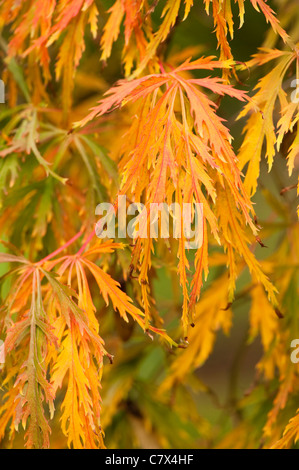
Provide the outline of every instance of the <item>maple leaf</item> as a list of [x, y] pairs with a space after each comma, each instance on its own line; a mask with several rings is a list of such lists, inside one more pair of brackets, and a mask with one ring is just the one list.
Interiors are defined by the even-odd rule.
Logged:
[[[242, 233], [242, 219], [248, 223], [255, 234], [256, 229], [251, 219], [252, 208], [251, 203], [243, 187], [235, 156], [231, 144], [231, 137], [221, 118], [215, 112], [216, 105], [200, 90], [204, 88], [220, 95], [228, 95], [244, 101], [246, 94], [224, 83], [223, 79], [207, 77], [203, 78], [184, 78], [183, 73], [192, 70], [208, 70], [229, 68], [233, 63], [217, 61], [210, 56], [192, 62], [188, 60], [171, 72], [151, 75], [131, 81], [121, 81], [107, 92], [107, 97], [102, 100], [80, 124], [84, 126], [89, 120], [102, 115], [110, 110], [131, 102], [139, 102], [138, 117], [132, 125], [123, 148], [123, 154], [120, 166], [123, 175], [120, 194], [126, 194], [136, 202], [142, 202], [141, 196], [145, 193], [146, 209], [152, 203], [172, 202], [173, 198], [182, 207], [183, 203], [203, 203], [202, 247], [197, 250], [190, 302], [187, 287], [186, 270], [188, 266], [184, 249], [185, 237], [180, 237], [178, 254], [179, 260], [178, 270], [184, 293], [183, 324], [186, 336], [190, 308], [191, 312], [201, 291], [203, 271], [207, 275], [208, 270], [207, 247], [207, 223], [216, 240], [219, 241], [219, 227], [226, 232], [225, 224], [236, 224], [231, 233], [237, 234], [240, 229], [239, 237], [232, 242], [231, 235], [226, 238], [241, 252], [250, 268], [259, 273], [258, 277], [268, 291], [274, 303], [274, 292], [269, 281], [262, 273], [249, 249]], [[211, 207], [222, 190], [217, 191], [215, 181], [219, 181], [219, 188], [226, 186], [234, 205], [239, 209], [238, 215], [226, 222], [220, 217], [218, 221]], [[147, 283], [147, 273], [150, 266], [150, 254], [153, 248], [151, 244], [140, 240], [135, 251], [139, 252], [140, 270], [139, 280], [142, 286]], [[144, 307], [148, 305], [147, 290], [143, 288]], [[189, 115], [194, 118], [194, 131], [190, 122]], [[144, 217], [141, 212], [138, 220], [142, 225]], [[208, 172], [213, 172], [213, 182]], [[162, 93], [162, 87], [166, 87], [166, 91]], [[181, 117], [178, 119], [178, 110]]]
[[46, 83], [51, 79], [49, 47], [63, 37], [59, 49], [58, 58], [56, 64], [56, 77], [57, 81], [62, 77], [63, 88], [62, 101], [64, 117], [64, 122], [67, 126], [71, 105], [75, 71], [78, 66], [85, 48], [84, 36], [87, 24], [90, 26], [91, 34], [95, 38], [97, 34], [97, 21], [98, 11], [94, 0], [46, 0], [41, 7], [39, 2], [33, 1], [22, 4], [14, 0], [9, 0], [3, 12], [4, 20], [12, 24], [16, 33], [8, 45], [9, 58], [20, 55], [33, 58], [36, 63], [34, 74], [31, 78], [35, 85], [39, 81], [39, 89], [44, 96], [46, 93], [37, 64], [41, 65]]
[[281, 449], [290, 448], [293, 444], [297, 442], [299, 437], [299, 410], [297, 410], [297, 414], [293, 417], [290, 420], [284, 431], [283, 435], [280, 440], [279, 440], [271, 447], [274, 449]]
[[[199, 303], [197, 303], [195, 307], [194, 322], [195, 326], [190, 331], [186, 347], [174, 360], [171, 365], [170, 373], [162, 383], [159, 392], [164, 393], [177, 383], [183, 381], [190, 372], [201, 366], [209, 356], [212, 350], [216, 336], [216, 331], [221, 328], [227, 335], [231, 326], [231, 308], [223, 309], [227, 302], [227, 278], [225, 275], [216, 280], [213, 288], [206, 291], [202, 296]], [[215, 287], [217, 290], [217, 298], [215, 295]], [[213, 302], [210, 301], [213, 297]]]
[[53, 171], [50, 165], [41, 154], [38, 148], [37, 144], [40, 134], [38, 114], [38, 110], [30, 107], [24, 109], [19, 109], [19, 113], [17, 119], [17, 121], [20, 125], [18, 129], [17, 138], [15, 134], [17, 130], [14, 130], [14, 134], [11, 139], [9, 145], [2, 146], [5, 148], [0, 148], [0, 157], [4, 158], [5, 157], [17, 153], [24, 153], [28, 155], [32, 154], [36, 158], [38, 162], [45, 170], [47, 175], [49, 174], [59, 181], [64, 184], [67, 178], [63, 178]]
[[0, 414], [7, 420], [13, 417], [16, 430], [21, 422], [24, 428], [29, 425], [25, 435], [26, 441], [26, 446], [30, 448], [43, 447], [49, 447], [49, 438], [50, 428], [44, 412], [43, 401], [47, 401], [51, 417], [53, 417], [54, 409], [54, 396], [52, 387], [47, 378], [47, 369], [44, 362], [47, 351], [47, 344], [54, 342], [55, 344], [56, 339], [47, 320], [42, 298], [41, 273], [21, 257], [3, 254], [0, 258], [0, 262], [14, 262], [21, 263], [21, 267], [16, 269], [20, 277], [14, 287], [14, 292], [8, 296], [8, 310], [9, 316], [17, 312], [18, 318], [14, 325], [10, 316], [11, 324], [8, 329], [5, 344], [5, 351], [7, 355], [14, 351], [14, 361], [19, 361], [19, 367], [15, 368], [15, 362], [13, 368], [16, 375], [14, 386], [16, 391], [13, 406], [8, 396], [1, 407]]
[[[138, 77], [143, 71], [151, 59], [155, 60], [155, 55], [160, 44], [164, 42], [178, 19], [180, 8], [183, 3], [183, 0], [168, 0], [166, 3], [161, 15], [163, 20], [158, 30], [152, 36], [146, 47], [146, 52], [143, 57], [138, 66], [131, 76], [133, 78]], [[224, 2], [217, 0], [204, 0], [205, 9], [208, 15], [210, 5], [212, 2], [214, 23], [219, 48], [221, 49], [220, 60], [232, 59], [232, 55], [227, 36], [229, 31], [231, 39], [233, 39], [234, 33], [234, 26], [231, 3], [231, 0]], [[252, 5], [258, 12], [262, 11], [267, 21], [271, 24], [273, 31], [279, 35], [285, 43], [293, 44], [288, 35], [280, 25], [273, 10], [269, 6], [265, 0], [250, 0]], [[244, 0], [238, 0], [240, 23], [240, 27], [243, 25], [245, 8], [244, 7]], [[193, 0], [188, 0], [184, 2], [185, 13], [184, 11], [183, 21], [187, 18], [193, 5]], [[229, 69], [223, 70], [225, 77], [229, 76]]]
[[[31, 264], [24, 257], [5, 253], [0, 255], [0, 263], [18, 263], [22, 266], [11, 272], [18, 274], [14, 289], [7, 297], [7, 311], [4, 322], [7, 326], [7, 334], [5, 342], [5, 350], [8, 355], [14, 350], [15, 356], [10, 356], [14, 367], [21, 361], [20, 371], [15, 367], [15, 387], [18, 392], [13, 406], [8, 396], [0, 410], [0, 414], [6, 424], [12, 416], [16, 429], [20, 421], [26, 429], [27, 447], [49, 447], [49, 438], [50, 428], [43, 409], [44, 397], [49, 405], [51, 419], [54, 414], [54, 401], [57, 391], [68, 380], [65, 395], [62, 405], [62, 430], [67, 437], [69, 447], [80, 448], [96, 448], [104, 446], [100, 421], [100, 395], [103, 360], [104, 356], [112, 357], [106, 352], [103, 341], [99, 334], [99, 326], [86, 272], [87, 270], [94, 276], [106, 304], [110, 300], [124, 320], [128, 321], [128, 314], [146, 331], [151, 331], [158, 334], [171, 345], [175, 345], [174, 341], [162, 330], [145, 323], [143, 312], [132, 304], [131, 299], [119, 288], [119, 284], [87, 257], [111, 252], [123, 245], [109, 242], [94, 245], [81, 256], [66, 256], [54, 259], [56, 252], [35, 264]], [[44, 277], [49, 282], [42, 288], [41, 282]], [[50, 366], [50, 383], [45, 376]], [[14, 312], [18, 312], [17, 320], [13, 319]], [[75, 241], [75, 237], [69, 244]]]
[[[277, 64], [267, 75], [260, 79], [255, 88], [256, 92], [252, 99], [246, 105], [240, 114], [239, 118], [243, 117], [249, 114], [249, 118], [244, 129], [245, 136], [238, 155], [240, 168], [243, 169], [248, 163], [244, 184], [247, 190], [250, 194], [254, 194], [256, 190], [259, 173], [260, 162], [263, 149], [264, 141], [266, 141], [266, 148], [265, 155], [268, 161], [268, 169], [271, 169], [276, 150], [279, 150], [283, 137], [288, 131], [292, 131], [294, 125], [298, 118], [293, 119], [293, 115], [298, 112], [298, 104], [292, 103], [288, 104], [286, 98], [286, 93], [283, 88], [283, 82], [290, 67], [296, 59], [296, 52], [270, 50], [263, 48], [248, 64], [249, 66], [258, 65], [262, 65], [272, 60], [278, 60]], [[289, 151], [289, 171], [292, 171], [297, 150], [296, 138]], [[278, 103], [280, 104], [280, 110], [281, 116], [278, 125], [278, 132], [274, 121], [274, 114], [275, 108]]]

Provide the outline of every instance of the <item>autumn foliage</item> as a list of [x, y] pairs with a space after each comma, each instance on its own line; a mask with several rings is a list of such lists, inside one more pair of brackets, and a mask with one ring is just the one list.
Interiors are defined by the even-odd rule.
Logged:
[[[4, 0], [0, 2], [1, 77], [5, 85], [5, 103], [0, 105], [0, 183], [1, 273], [0, 336], [4, 360], [0, 367], [0, 438], [2, 447], [53, 448], [157, 447], [164, 448], [291, 448], [299, 438], [298, 365], [291, 360], [291, 342], [299, 336], [299, 236], [298, 213], [299, 97], [299, 17], [297, 0], [206, 0]], [[102, 202], [112, 203], [116, 211], [120, 195], [149, 209], [152, 203], [203, 204], [202, 245], [195, 250], [185, 249], [185, 237], [117, 239], [97, 238], [95, 206]], [[243, 349], [255, 344], [254, 372], [246, 389], [235, 386], [239, 349], [236, 353], [228, 399], [201, 376], [223, 331], [229, 338], [235, 324], [244, 332], [236, 335]], [[249, 38], [240, 35], [248, 23], [247, 35], [258, 21], [261, 34], [245, 51], [239, 46]], [[203, 414], [202, 400], [209, 400], [211, 411]], [[150, 224], [149, 219], [140, 217], [139, 224]]]

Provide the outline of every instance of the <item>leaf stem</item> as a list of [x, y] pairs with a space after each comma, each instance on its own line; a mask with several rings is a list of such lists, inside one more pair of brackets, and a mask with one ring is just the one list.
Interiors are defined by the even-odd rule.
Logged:
[[61, 252], [73, 243], [82, 235], [83, 235], [82, 231], [79, 232], [67, 242], [56, 250], [50, 254], [48, 255], [37, 263], [35, 264], [39, 265], [51, 259], [55, 256]]

